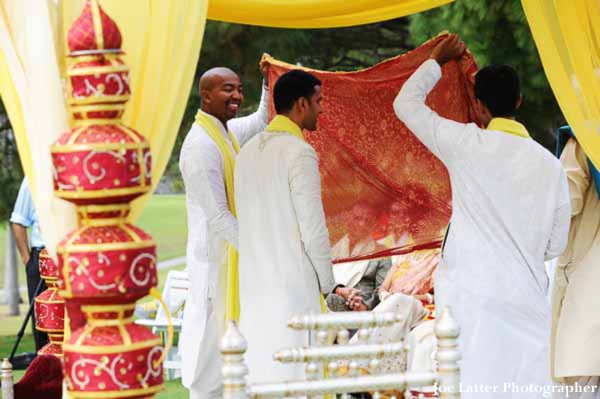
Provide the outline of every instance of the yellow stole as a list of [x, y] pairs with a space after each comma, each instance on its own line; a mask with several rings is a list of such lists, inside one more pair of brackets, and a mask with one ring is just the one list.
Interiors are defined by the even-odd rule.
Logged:
[[[281, 132], [288, 133], [294, 136], [303, 141], [305, 141], [301, 128], [297, 124], [287, 117], [279, 114], [274, 117], [265, 130], [267, 132]], [[323, 294], [320, 297], [320, 305], [322, 313], [327, 313], [327, 308], [326, 304]]]
[[517, 136], [525, 138], [531, 138], [526, 128], [520, 123], [514, 120], [506, 118], [497, 117], [492, 119], [489, 124], [486, 130], [502, 131], [503, 132]]
[[[228, 129], [228, 134], [234, 149], [234, 153], [214, 121], [208, 115], [199, 110], [194, 121], [201, 126], [212, 140], [217, 146], [223, 158], [225, 187], [228, 205], [230, 212], [237, 218], [236, 211], [234, 193], [234, 173], [236, 157], [240, 150], [239, 143], [233, 134]], [[228, 250], [226, 312], [226, 320], [233, 320], [239, 323], [240, 308], [239, 297], [238, 251], [229, 243]]]

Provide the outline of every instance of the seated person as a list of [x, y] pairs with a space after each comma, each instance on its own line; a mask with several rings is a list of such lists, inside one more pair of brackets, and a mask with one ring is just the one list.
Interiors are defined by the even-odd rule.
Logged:
[[379, 293], [380, 300], [382, 301], [392, 294], [399, 293], [416, 296], [419, 300], [427, 299], [427, 302], [432, 303], [434, 298], [428, 296], [433, 290], [433, 280], [435, 272], [440, 260], [440, 248], [415, 251], [398, 257], [390, 269], [384, 281], [381, 286]]
[[[334, 264], [333, 271], [336, 283], [343, 286], [336, 289], [334, 293], [328, 295], [326, 301], [329, 309], [333, 311], [345, 311], [372, 310], [379, 302], [378, 291], [391, 265], [391, 261], [388, 257], [383, 259], [363, 260]], [[352, 208], [348, 217], [348, 232], [332, 248], [332, 259], [344, 259], [376, 252], [379, 248], [372, 236], [371, 232], [376, 221], [376, 213], [373, 207], [365, 201], [358, 201]]]
[[376, 244], [371, 235], [376, 223], [377, 217], [376, 211], [370, 204], [363, 200], [354, 204], [351, 210], [347, 211], [346, 215], [344, 216], [347, 233], [332, 246], [332, 259], [342, 259], [361, 254], [365, 254], [375, 250]]
[[[367, 262], [366, 270], [358, 282], [352, 286], [338, 287], [334, 293], [328, 295], [326, 299], [327, 305], [330, 310], [335, 312], [344, 311], [365, 311], [372, 310], [379, 302], [379, 289], [385, 278], [391, 266], [391, 258], [383, 258], [359, 262]], [[333, 268], [353, 267], [345, 263], [336, 265]], [[337, 283], [342, 284], [342, 282], [336, 280]]]

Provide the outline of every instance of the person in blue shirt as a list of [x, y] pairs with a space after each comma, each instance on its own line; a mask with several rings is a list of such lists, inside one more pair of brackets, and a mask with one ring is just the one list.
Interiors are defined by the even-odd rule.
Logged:
[[[23, 179], [13, 211], [10, 220], [14, 234], [18, 250], [22, 260], [26, 267], [27, 283], [29, 302], [31, 304], [35, 297], [36, 289], [41, 279], [39, 268], [39, 255], [45, 245], [39, 229], [39, 225], [30, 190], [26, 179]], [[48, 336], [46, 333], [39, 331], [35, 328], [35, 323], [32, 323], [33, 327], [33, 334], [36, 348], [36, 352], [48, 343]], [[47, 289], [46, 285], [43, 281], [40, 293]], [[31, 236], [28, 238], [27, 228], [31, 228]]]

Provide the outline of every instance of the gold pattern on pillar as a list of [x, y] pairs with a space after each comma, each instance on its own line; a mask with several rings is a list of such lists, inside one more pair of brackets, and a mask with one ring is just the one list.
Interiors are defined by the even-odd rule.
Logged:
[[44, 279], [48, 289], [38, 295], [35, 299], [35, 315], [36, 329], [48, 333], [50, 342], [38, 351], [38, 355], [53, 355], [62, 358], [63, 354], [62, 347], [64, 336], [64, 327], [65, 303], [59, 293], [57, 288], [59, 276], [57, 265], [46, 250], [42, 250], [39, 257], [39, 267], [41, 279]]
[[73, 128], [62, 135], [52, 148], [55, 191], [56, 195], [77, 205], [79, 228], [72, 232], [59, 244], [58, 253], [61, 295], [65, 299], [72, 332], [63, 346], [65, 377], [70, 398], [150, 398], [163, 387], [162, 361], [164, 352], [159, 339], [146, 328], [133, 324], [133, 311], [137, 300], [147, 295], [157, 283], [155, 243], [150, 235], [126, 221], [132, 200], [149, 191], [151, 186], [151, 157], [148, 143], [142, 135], [122, 123], [122, 116], [130, 94], [129, 69], [122, 57], [120, 32], [118, 26], [102, 9], [97, 0], [87, 0], [83, 10], [70, 29], [68, 35], [69, 55], [67, 61], [69, 107], [74, 120]]

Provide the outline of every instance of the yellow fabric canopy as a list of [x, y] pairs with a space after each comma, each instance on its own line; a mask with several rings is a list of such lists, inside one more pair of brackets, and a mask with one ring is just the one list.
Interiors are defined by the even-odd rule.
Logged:
[[596, 0], [522, 0], [523, 7], [544, 67], [546, 75], [564, 115], [573, 130], [585, 152], [596, 167], [600, 168], [600, 3]]
[[399, 0], [395, 1], [385, 0], [209, 0], [208, 18], [214, 20], [253, 25], [288, 28], [326, 28], [352, 26], [388, 20], [420, 12], [452, 2], [454, 0]]

